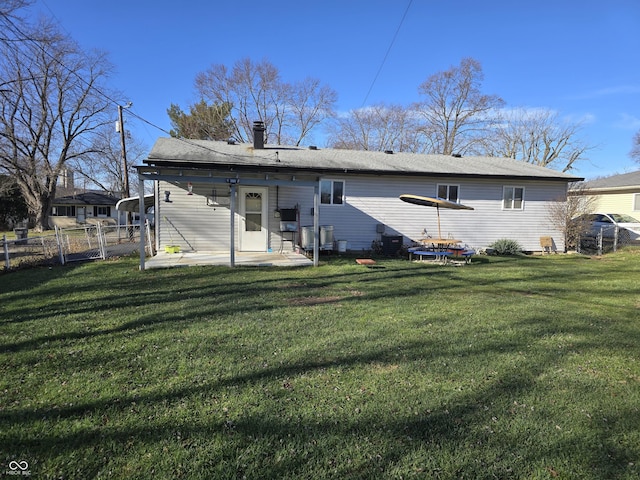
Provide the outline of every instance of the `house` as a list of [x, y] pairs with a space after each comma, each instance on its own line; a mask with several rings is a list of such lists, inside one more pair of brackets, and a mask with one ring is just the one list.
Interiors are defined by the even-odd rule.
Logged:
[[68, 227], [88, 223], [117, 224], [119, 220], [119, 216], [115, 207], [119, 198], [104, 192], [98, 191], [84, 191], [84, 192], [72, 194], [55, 198], [52, 204], [51, 214], [49, 218], [49, 222], [51, 226]]
[[373, 244], [394, 236], [407, 245], [426, 235], [437, 236], [437, 209], [408, 204], [398, 198], [405, 193], [444, 198], [473, 207], [470, 211], [440, 210], [442, 236], [452, 236], [475, 248], [484, 248], [502, 237], [516, 240], [528, 251], [541, 250], [540, 237], [552, 237], [556, 245], [565, 244], [561, 234], [548, 219], [551, 203], [566, 200], [568, 184], [582, 178], [507, 158], [469, 157], [328, 149], [264, 145], [263, 128], [257, 121], [253, 144], [159, 138], [142, 166], [137, 167], [141, 192], [145, 181], [153, 181], [155, 190], [156, 248], [163, 252], [166, 245], [174, 245], [185, 251], [230, 251], [233, 261], [233, 251], [277, 251], [301, 245], [305, 249], [313, 249], [315, 259], [319, 250], [330, 249], [338, 242], [351, 251], [370, 250]]
[[640, 169], [639, 171], [615, 175], [586, 182], [581, 185], [579, 189], [572, 190], [568, 193], [573, 194], [587, 195], [593, 199], [590, 205], [593, 212], [602, 212], [624, 214], [640, 219]]

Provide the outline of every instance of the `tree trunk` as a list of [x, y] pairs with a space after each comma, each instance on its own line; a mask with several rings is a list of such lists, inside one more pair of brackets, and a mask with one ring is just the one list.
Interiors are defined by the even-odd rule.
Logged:
[[44, 194], [40, 196], [40, 204], [35, 211], [34, 226], [34, 230], [37, 232], [41, 232], [52, 229], [49, 224], [49, 219], [53, 197]]

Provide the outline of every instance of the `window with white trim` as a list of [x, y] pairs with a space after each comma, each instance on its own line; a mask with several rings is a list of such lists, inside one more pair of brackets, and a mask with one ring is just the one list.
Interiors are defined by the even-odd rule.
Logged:
[[437, 197], [447, 200], [452, 202], [459, 203], [459, 185], [437, 184]]
[[633, 210], [636, 211], [640, 211], [640, 193], [636, 193], [633, 197]]
[[108, 206], [94, 206], [94, 216], [97, 217], [109, 217], [111, 214], [110, 207]]
[[52, 211], [51, 215], [54, 216], [62, 216], [75, 217], [76, 215], [76, 211], [75, 206], [54, 206], [53, 208], [52, 206]]
[[504, 186], [503, 189], [503, 206], [502, 204], [504, 210], [523, 210], [524, 206], [524, 187], [510, 186]]
[[344, 202], [344, 192], [345, 182], [341, 180], [320, 180], [320, 203], [324, 205], [342, 205]]

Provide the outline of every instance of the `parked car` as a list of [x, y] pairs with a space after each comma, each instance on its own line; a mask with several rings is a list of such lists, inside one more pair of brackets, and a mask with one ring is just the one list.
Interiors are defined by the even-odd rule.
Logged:
[[576, 217], [572, 221], [576, 227], [580, 232], [581, 242], [586, 243], [596, 242], [601, 232], [604, 241], [613, 242], [616, 236], [616, 228], [618, 244], [640, 243], [640, 221], [628, 215], [623, 214], [603, 213], [596, 213], [594, 214], [586, 214]]

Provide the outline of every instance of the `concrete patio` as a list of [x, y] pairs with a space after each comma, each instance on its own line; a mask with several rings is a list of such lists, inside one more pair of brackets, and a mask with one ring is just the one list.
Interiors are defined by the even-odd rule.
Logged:
[[[146, 269], [209, 265], [230, 266], [230, 256], [229, 252], [189, 252], [171, 253], [159, 252], [156, 256], [146, 258], [145, 265]], [[303, 266], [313, 266], [313, 261], [304, 255], [292, 252], [278, 253], [254, 252], [235, 252], [235, 266], [253, 266], [257, 267], [276, 266], [282, 267]]]

